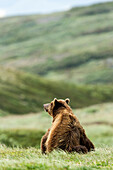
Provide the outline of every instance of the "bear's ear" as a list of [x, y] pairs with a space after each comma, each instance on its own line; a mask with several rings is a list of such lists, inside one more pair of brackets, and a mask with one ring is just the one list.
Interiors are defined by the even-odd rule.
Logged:
[[66, 98], [65, 101], [68, 105], [70, 103], [70, 99], [68, 98]]
[[59, 107], [63, 104], [61, 103], [60, 103], [55, 97], [54, 100], [54, 107]]
[[58, 100], [56, 99], [58, 98], [54, 98], [54, 101]]
[[55, 106], [58, 102], [57, 98], [54, 98], [54, 104]]

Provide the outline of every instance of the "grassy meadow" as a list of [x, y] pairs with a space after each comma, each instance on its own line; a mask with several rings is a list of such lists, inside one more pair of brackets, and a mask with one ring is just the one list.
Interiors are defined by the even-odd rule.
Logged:
[[80, 154], [76, 153], [69, 154], [62, 151], [54, 151], [48, 155], [42, 155], [40, 148], [40, 141], [41, 137], [44, 133], [51, 125], [51, 117], [47, 113], [43, 111], [39, 113], [35, 114], [30, 114], [21, 116], [17, 115], [12, 115], [5, 117], [0, 118], [0, 140], [1, 144], [0, 149], [0, 159], [1, 168], [6, 169], [49, 169], [79, 169], [113, 169], [113, 121], [112, 123], [113, 117], [113, 103], [108, 103], [106, 104], [102, 104], [90, 106], [82, 109], [78, 109], [74, 110], [75, 116], [76, 114], [85, 129], [88, 136], [93, 142], [96, 148], [95, 152], [92, 152], [85, 155]]

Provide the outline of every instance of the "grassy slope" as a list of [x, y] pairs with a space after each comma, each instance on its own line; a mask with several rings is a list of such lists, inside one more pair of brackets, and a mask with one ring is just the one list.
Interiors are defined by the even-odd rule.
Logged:
[[[87, 125], [83, 125], [89, 122], [106, 122], [111, 123], [113, 118], [113, 102], [108, 104], [104, 104], [91, 106], [86, 108], [74, 110], [77, 116], [84, 127], [88, 136], [94, 143], [96, 147], [96, 151], [89, 153], [86, 155], [80, 155], [76, 153], [70, 154], [63, 152], [59, 152], [55, 151], [49, 155], [41, 155], [40, 149], [32, 148], [24, 149], [26, 148], [8, 148], [4, 146], [0, 145], [0, 154], [1, 168], [18, 169], [56, 169], [108, 169], [113, 168], [113, 145], [112, 147], [113, 139], [113, 133], [112, 129], [113, 127], [105, 124], [101, 125], [94, 124]], [[2, 129], [2, 134], [0, 130], [0, 141], [7, 144], [8, 143], [3, 141], [3, 136], [8, 142], [16, 145], [18, 141], [22, 142], [19, 144], [26, 143], [29, 147], [36, 145], [32, 145], [34, 139], [37, 141], [38, 146], [41, 138], [40, 133], [42, 129], [45, 130], [50, 127], [51, 117], [44, 112], [39, 114], [35, 114], [25, 115], [21, 117], [17, 116], [9, 116], [5, 118], [0, 118], [0, 129]], [[6, 139], [6, 136], [8, 136], [8, 133], [6, 133], [5, 129], [9, 130], [9, 134], [15, 130], [13, 129], [18, 129], [18, 131], [22, 132], [18, 139], [18, 133], [15, 133], [16, 139], [15, 141], [14, 133], [12, 133], [12, 137], [10, 136]], [[32, 140], [30, 142], [29, 137], [28, 133], [32, 136]], [[24, 131], [29, 131], [27, 133]], [[33, 136], [35, 133], [35, 138]], [[22, 145], [25, 147], [27, 145]], [[37, 137], [36, 135], [37, 130]], [[32, 130], [32, 134], [31, 133]]]
[[[51, 123], [52, 119], [48, 113], [44, 111], [41, 112], [33, 114], [35, 113], [33, 113], [25, 115], [10, 115], [3, 117], [0, 118], [0, 129], [28, 129], [47, 130]], [[73, 110], [74, 113], [78, 118], [82, 124], [97, 122], [101, 121], [102, 122], [113, 123], [112, 119], [113, 117], [113, 103], [102, 103], [104, 104], [99, 104], [91, 106], [90, 106], [83, 108]], [[96, 131], [95, 133], [97, 133]]]
[[55, 98], [55, 97], [64, 99], [68, 97], [71, 99], [71, 105], [73, 108], [78, 107], [82, 107], [87, 106], [93, 104], [105, 102], [113, 101], [113, 95], [112, 97], [113, 91], [113, 87], [111, 86], [78, 86], [61, 82], [49, 81], [40, 77], [26, 73], [10, 69], [6, 69], [2, 67], [0, 69], [0, 109], [4, 111], [3, 112], [1, 111], [2, 116], [3, 115], [9, 113], [19, 114], [23, 114], [31, 112], [37, 112], [41, 110], [42, 110], [43, 106], [44, 103], [49, 102]]
[[[41, 74], [51, 78], [60, 79], [63, 75], [65, 80], [72, 81], [79, 83], [113, 83], [113, 50], [112, 46], [113, 42], [113, 10], [112, 8], [113, 2], [107, 3], [98, 5], [94, 5], [90, 7], [74, 8], [70, 11], [58, 13], [47, 15], [42, 15], [28, 16], [7, 18], [1, 19], [0, 26], [0, 64], [10, 67], [11, 66], [21, 68], [32, 72]], [[90, 67], [92, 64], [92, 60], [95, 64], [91, 73]]]

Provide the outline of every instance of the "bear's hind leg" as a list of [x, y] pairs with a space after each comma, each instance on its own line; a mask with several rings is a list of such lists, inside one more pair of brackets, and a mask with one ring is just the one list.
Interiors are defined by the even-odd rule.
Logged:
[[79, 133], [81, 133], [80, 140], [80, 145], [85, 146], [88, 150], [88, 152], [93, 151], [95, 150], [95, 146], [94, 145], [86, 135], [85, 132], [85, 130], [84, 130]]
[[85, 146], [79, 145], [77, 146], [75, 146], [72, 150], [72, 151], [76, 151], [77, 153], [81, 153], [85, 154], [89, 151], [88, 150]]
[[88, 152], [96, 150], [95, 149], [95, 148], [92, 142], [85, 136], [84, 138], [81, 138], [81, 140], [80, 144], [84, 146], [88, 149]]

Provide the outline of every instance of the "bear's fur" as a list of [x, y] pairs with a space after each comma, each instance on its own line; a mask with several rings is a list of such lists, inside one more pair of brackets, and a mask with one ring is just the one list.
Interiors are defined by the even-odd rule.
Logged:
[[81, 125], [77, 118], [73, 113], [72, 110], [69, 105], [68, 106], [70, 100], [68, 99], [62, 100], [58, 100], [55, 98], [52, 102], [48, 104], [44, 104], [44, 108], [53, 118], [52, 126], [51, 127], [42, 138], [41, 141], [41, 147], [42, 153], [48, 153], [52, 151], [53, 149], [57, 149], [57, 148], [61, 149], [65, 151], [71, 152], [75, 151], [79, 153], [86, 153], [92, 150], [94, 150], [94, 146], [93, 144], [88, 138], [85, 133], [85, 131]]

